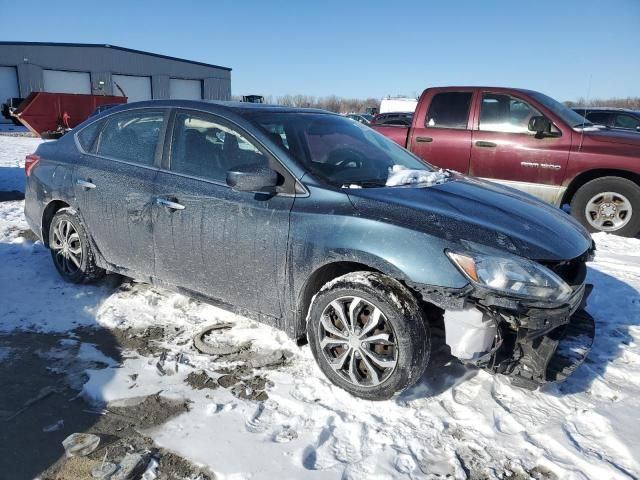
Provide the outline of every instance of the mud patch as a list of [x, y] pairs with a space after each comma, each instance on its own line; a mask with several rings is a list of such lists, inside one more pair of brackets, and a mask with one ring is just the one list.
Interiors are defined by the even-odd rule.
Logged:
[[110, 331], [120, 345], [122, 350], [136, 351], [140, 356], [152, 357], [162, 353], [166, 350], [160, 345], [160, 341], [164, 340], [165, 336], [165, 329], [162, 327], [149, 327], [144, 329], [137, 329], [133, 328], [125, 329], [114, 329]]
[[177, 415], [189, 411], [189, 402], [186, 400], [172, 400], [164, 397], [159, 394], [155, 394], [144, 398], [141, 402], [140, 399], [128, 400], [124, 405], [123, 403], [111, 404], [107, 406], [107, 411], [130, 420], [134, 427], [144, 429], [160, 425]]
[[156, 447], [152, 440], [142, 432], [147, 429], [159, 426], [174, 417], [189, 410], [189, 402], [185, 400], [174, 400], [166, 398], [159, 394], [109, 404], [97, 413], [98, 417], [94, 426], [88, 429], [87, 433], [98, 435], [102, 440], [98, 449], [82, 459], [62, 457], [39, 477], [43, 480], [76, 480], [80, 478], [90, 478], [90, 470], [105, 461], [117, 464], [123, 460], [127, 454], [138, 453], [157, 462], [156, 480], [172, 480], [185, 478], [207, 480], [212, 480], [216, 478], [212, 472], [198, 467], [168, 451]]
[[274, 384], [264, 375], [256, 374], [254, 370], [246, 366], [241, 365], [236, 367], [226, 367], [215, 370], [220, 376], [217, 381], [220, 386], [226, 389], [229, 389], [232, 394], [238, 398], [256, 401], [264, 401], [269, 399], [266, 389], [273, 387]]
[[207, 373], [201, 370], [201, 371], [192, 372], [186, 377], [185, 381], [188, 385], [197, 390], [208, 389], [215, 389], [219, 387], [219, 385], [217, 381], [209, 376]]

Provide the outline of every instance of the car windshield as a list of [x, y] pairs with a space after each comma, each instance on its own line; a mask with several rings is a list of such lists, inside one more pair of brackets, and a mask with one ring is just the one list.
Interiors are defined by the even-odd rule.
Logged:
[[550, 110], [556, 115], [573, 128], [588, 127], [593, 126], [592, 122], [591, 122], [565, 105], [550, 97], [539, 92], [531, 91], [527, 91], [527, 93], [544, 106]]
[[394, 186], [409, 183], [423, 183], [415, 180], [425, 178], [421, 173], [433, 172], [434, 168], [395, 143], [363, 124], [333, 114], [292, 112], [285, 113], [275, 112], [253, 112], [244, 113], [245, 117], [267, 133], [272, 139], [283, 147], [310, 172], [331, 185], [340, 187], [345, 186], [372, 187], [392, 185], [388, 182], [400, 169], [417, 173], [412, 176], [407, 175], [408, 180], [403, 183], [393, 183]]
[[369, 114], [361, 114], [360, 116], [364, 118], [366, 120], [370, 122], [372, 120], [373, 116]]

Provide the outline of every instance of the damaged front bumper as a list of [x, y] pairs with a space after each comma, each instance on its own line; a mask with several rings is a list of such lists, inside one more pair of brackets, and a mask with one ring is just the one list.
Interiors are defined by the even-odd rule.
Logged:
[[580, 284], [573, 287], [573, 293], [570, 298], [561, 304], [553, 305], [500, 296], [494, 293], [471, 287], [459, 290], [436, 290], [428, 287], [414, 286], [425, 301], [436, 304], [444, 310], [446, 340], [451, 348], [452, 354], [464, 362], [474, 364], [491, 372], [510, 376], [514, 384], [523, 388], [534, 389], [546, 383], [563, 381], [585, 360], [591, 349], [595, 334], [595, 324], [593, 318], [583, 309], [592, 288], [590, 284]]

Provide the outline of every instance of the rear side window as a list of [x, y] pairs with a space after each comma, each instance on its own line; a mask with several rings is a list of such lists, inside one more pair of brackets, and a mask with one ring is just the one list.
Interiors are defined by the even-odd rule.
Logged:
[[440, 128], [463, 129], [467, 128], [470, 107], [472, 96], [472, 92], [444, 92], [435, 95], [432, 100], [429, 109], [426, 120], [426, 126], [432, 128]]
[[143, 165], [153, 165], [161, 129], [164, 121], [164, 112], [137, 111], [135, 112], [126, 112], [109, 117], [100, 137], [96, 151], [98, 155], [131, 162]]
[[97, 136], [101, 129], [104, 124], [104, 121], [99, 121], [91, 124], [81, 130], [77, 135], [77, 139], [81, 147], [84, 152], [91, 153], [94, 151], [95, 143]]

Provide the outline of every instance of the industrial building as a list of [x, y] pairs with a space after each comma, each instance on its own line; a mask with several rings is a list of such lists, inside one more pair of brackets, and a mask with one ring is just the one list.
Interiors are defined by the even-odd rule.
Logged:
[[[32, 92], [78, 93], [83, 94], [127, 96], [129, 102], [145, 100], [174, 98], [179, 99], [229, 100], [231, 96], [231, 68], [104, 44], [85, 44], [0, 41], [0, 104], [12, 97], [26, 98]], [[0, 122], [7, 120], [0, 117]]]

